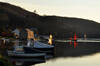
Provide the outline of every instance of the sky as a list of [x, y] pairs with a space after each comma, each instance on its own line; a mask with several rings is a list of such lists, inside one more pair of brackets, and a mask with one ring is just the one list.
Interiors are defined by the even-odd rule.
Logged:
[[68, 17], [74, 17], [87, 19], [96, 21], [100, 23], [100, 0], [0, 0], [0, 2], [5, 2], [13, 4], [21, 7], [29, 11], [34, 12], [35, 9], [37, 13], [41, 15], [54, 15]]

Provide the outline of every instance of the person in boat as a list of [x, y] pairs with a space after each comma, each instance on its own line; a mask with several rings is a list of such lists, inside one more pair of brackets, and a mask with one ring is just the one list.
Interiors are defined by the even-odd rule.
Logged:
[[78, 38], [75, 32], [74, 37], [74, 41], [77, 41], [77, 37]]
[[20, 28], [19, 39], [20, 43], [19, 41], [19, 45], [23, 45], [21, 44], [26, 45], [27, 43], [27, 32], [24, 28]]
[[48, 42], [51, 46], [53, 44], [52, 40], [53, 42], [53, 37], [51, 33], [48, 40]]
[[88, 39], [87, 38], [86, 32], [84, 35], [84, 40]]
[[30, 46], [34, 44], [35, 36], [34, 35], [34, 31], [33, 31], [30, 29], [26, 28], [27, 34], [27, 46]]
[[15, 39], [19, 38], [20, 30], [21, 29], [17, 28], [13, 30], [12, 33], [14, 34], [14, 38], [17, 38]]

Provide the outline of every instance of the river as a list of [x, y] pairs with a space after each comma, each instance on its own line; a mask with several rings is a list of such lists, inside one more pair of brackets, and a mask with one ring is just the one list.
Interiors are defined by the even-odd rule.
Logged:
[[88, 56], [79, 57], [75, 57], [71, 58], [73, 57], [63, 58], [59, 58], [54, 60], [50, 60], [45, 63], [39, 64], [34, 65], [37, 66], [100, 66], [100, 61], [99, 63], [100, 59], [100, 53], [98, 53]]
[[79, 42], [75, 48], [74, 49], [74, 45], [72, 42], [71, 46], [69, 43], [56, 43], [55, 48], [55, 57], [52, 59], [46, 61], [45, 63], [37, 64], [34, 66], [100, 66], [100, 61], [99, 63], [100, 59], [100, 52], [99, 54], [100, 50], [100, 43], [98, 42]]
[[[100, 66], [100, 61], [99, 63], [100, 57], [100, 42], [75, 42], [77, 43], [73, 42], [71, 43], [69, 42], [54, 42], [55, 45], [54, 56], [52, 59], [46, 60], [46, 62], [37, 64], [34, 63], [36, 62], [32, 61], [32, 64], [35, 64], [32, 66], [36, 65], [35, 66], [62, 66], [60, 65], [67, 66]], [[25, 62], [26, 64], [30, 62]]]

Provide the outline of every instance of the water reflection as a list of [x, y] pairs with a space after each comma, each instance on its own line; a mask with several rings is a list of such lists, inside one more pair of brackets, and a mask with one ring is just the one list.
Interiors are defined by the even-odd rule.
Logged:
[[78, 43], [78, 46], [75, 48], [71, 45], [68, 43], [57, 43], [55, 46], [55, 58], [64, 57], [69, 57], [82, 56], [92, 54], [100, 51], [100, 43], [95, 43], [91, 42], [93, 43], [86, 42], [88, 43], [85, 42], [83, 43]]
[[78, 43], [78, 46], [76, 43], [77, 46], [75, 47], [73, 46], [74, 44], [75, 43], [69, 44], [69, 41], [68, 43], [56, 43], [55, 48], [55, 57], [52, 59], [46, 62], [47, 63], [38, 64], [35, 66], [62, 66], [60, 65], [67, 66], [65, 65], [70, 66], [100, 66], [99, 59], [100, 61], [100, 52], [99, 54], [100, 50], [100, 43], [87, 42], [81, 43], [83, 42]]
[[37, 66], [63, 66], [61, 65], [66, 66], [66, 65], [69, 66], [100, 66], [100, 61], [99, 63], [100, 57], [100, 53], [98, 53], [96, 54], [88, 56], [78, 57], [71, 58], [73, 57], [63, 58], [61, 58], [53, 60], [49, 60], [48, 62], [40, 64], [34, 65]]
[[[91, 65], [96, 66], [100, 66], [99, 62], [100, 58], [99, 60], [100, 55], [99, 51], [100, 53], [100, 43], [98, 42], [78, 42], [77, 44], [77, 41], [73, 41], [71, 42], [55, 42], [55, 46], [54, 55], [55, 57], [46, 62], [42, 64], [38, 64], [35, 66], [52, 66], [50, 65], [54, 66], [58, 66], [56, 65], [61, 66], [61, 65], [65, 66], [63, 65], [74, 66], [72, 65], [77, 66], [81, 66], [85, 64], [85, 66], [91, 66], [89, 65], [93, 66]], [[32, 60], [33, 61], [31, 62], [26, 62], [23, 64], [28, 66], [29, 65], [32, 65], [38, 63], [34, 61], [37, 61], [37, 59], [34, 60], [34, 59], [29, 60], [31, 61]], [[21, 62], [21, 60], [23, 61], [23, 59], [20, 59], [22, 60], [19, 59], [15, 60], [17, 59], [13, 59], [15, 61]], [[10, 44], [12, 43], [9, 43], [10, 47], [9, 45], [10, 49], [12, 46]], [[17, 43], [13, 44], [14, 45]], [[17, 42], [16, 40], [15, 42]], [[11, 60], [13, 60], [11, 59], [9, 59]], [[40, 61], [39, 63], [41, 63]]]

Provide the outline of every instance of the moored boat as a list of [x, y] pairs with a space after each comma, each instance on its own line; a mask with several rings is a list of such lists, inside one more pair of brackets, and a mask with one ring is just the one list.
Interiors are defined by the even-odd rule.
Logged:
[[26, 53], [23, 47], [24, 46], [16, 46], [15, 45], [14, 50], [8, 50], [8, 56], [10, 57], [23, 58], [43, 58], [44, 60], [45, 56], [45, 53], [40, 53], [34, 50], [33, 53]]
[[47, 58], [51, 57], [49, 58], [53, 57], [54, 53], [54, 46], [53, 45], [49, 45], [38, 41], [34, 41], [33, 45], [31, 46], [24, 46], [24, 50], [28, 53], [33, 53], [35, 51], [41, 53], [46, 53], [46, 58]]

